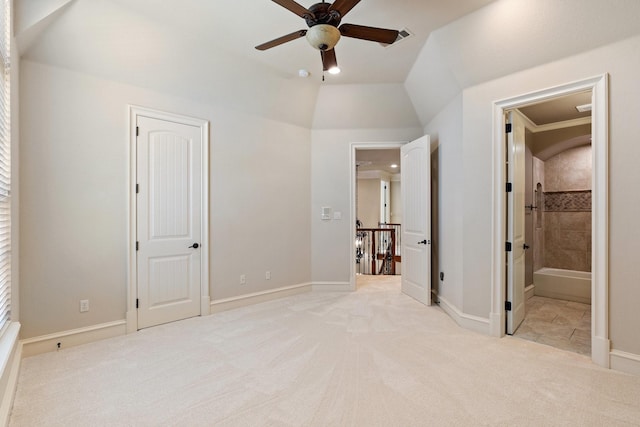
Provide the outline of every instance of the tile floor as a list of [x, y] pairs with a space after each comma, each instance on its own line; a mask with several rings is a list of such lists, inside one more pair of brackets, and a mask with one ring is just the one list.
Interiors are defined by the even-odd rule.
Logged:
[[526, 318], [513, 336], [585, 355], [591, 355], [591, 305], [537, 296], [533, 296], [526, 301]]

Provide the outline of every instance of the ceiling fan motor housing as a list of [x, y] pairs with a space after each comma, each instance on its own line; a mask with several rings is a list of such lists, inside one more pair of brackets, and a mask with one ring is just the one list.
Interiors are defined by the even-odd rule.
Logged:
[[309, 28], [307, 32], [306, 37], [311, 46], [321, 51], [333, 49], [340, 39], [341, 34], [337, 27], [340, 23], [341, 17], [337, 11], [330, 11], [329, 8], [332, 4], [323, 2], [312, 5], [309, 9], [313, 16], [306, 17], [306, 21]]
[[339, 12], [335, 10], [329, 10], [331, 3], [316, 3], [307, 9], [313, 14], [310, 16], [305, 16], [306, 23], [310, 28], [316, 25], [321, 24], [327, 24], [336, 27], [340, 24], [342, 18]]

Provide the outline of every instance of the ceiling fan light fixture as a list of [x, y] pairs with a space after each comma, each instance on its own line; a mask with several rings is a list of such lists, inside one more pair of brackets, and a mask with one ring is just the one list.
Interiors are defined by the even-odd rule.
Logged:
[[333, 49], [338, 42], [341, 35], [339, 30], [334, 26], [327, 24], [317, 24], [307, 30], [306, 37], [311, 46], [322, 51]]
[[333, 75], [339, 74], [341, 71], [341, 70], [338, 66], [334, 66], [329, 69], [328, 72]]

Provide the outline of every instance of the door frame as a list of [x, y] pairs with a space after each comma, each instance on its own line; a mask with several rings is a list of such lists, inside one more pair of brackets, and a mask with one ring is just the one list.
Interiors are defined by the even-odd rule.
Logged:
[[[402, 142], [352, 142], [350, 146], [350, 202], [349, 206], [350, 212], [350, 224], [349, 228], [350, 232], [349, 239], [350, 257], [349, 255], [350, 265], [350, 270], [349, 291], [356, 291], [356, 267], [355, 269], [356, 259], [354, 241], [356, 234], [356, 197], [357, 179], [356, 156], [356, 150], [397, 149], [409, 142], [407, 141]], [[402, 185], [401, 190], [402, 193]]]
[[592, 90], [592, 158], [593, 162], [592, 185], [592, 284], [591, 288], [592, 324], [591, 340], [592, 346], [592, 361], [602, 367], [610, 368], [610, 344], [608, 326], [608, 300], [609, 294], [608, 271], [608, 151], [609, 140], [608, 119], [608, 74], [603, 74], [594, 77], [522, 95], [494, 102], [493, 107], [493, 125], [492, 246], [490, 335], [501, 337], [505, 335], [506, 266], [504, 252], [506, 237], [506, 194], [504, 186], [506, 181], [504, 161], [505, 153], [504, 112], [508, 110], [566, 95], [587, 90]]
[[141, 116], [198, 127], [202, 138], [201, 151], [202, 184], [201, 189], [201, 224], [202, 242], [200, 250], [201, 254], [200, 316], [210, 315], [209, 274], [209, 134], [209, 121], [134, 105], [128, 105], [129, 124], [128, 128], [129, 150], [129, 169], [128, 174], [129, 198], [128, 207], [129, 217], [127, 235], [128, 239], [127, 252], [128, 261], [126, 331], [130, 333], [138, 331], [138, 320], [136, 304], [137, 294], [137, 258], [136, 254], [137, 214], [136, 178], [137, 173], [136, 127], [137, 118]]

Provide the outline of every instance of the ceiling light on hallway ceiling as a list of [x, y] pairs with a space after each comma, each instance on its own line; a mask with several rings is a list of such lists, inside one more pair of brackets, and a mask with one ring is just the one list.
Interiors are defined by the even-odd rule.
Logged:
[[298, 76], [302, 78], [306, 78], [310, 76], [310, 72], [308, 70], [304, 69], [300, 69], [298, 72]]
[[582, 113], [584, 112], [588, 112], [592, 110], [592, 105], [590, 104], [584, 104], [575, 107], [577, 111]]
[[399, 167], [398, 166], [397, 164], [396, 164], [391, 164], [390, 167], [394, 169]]

